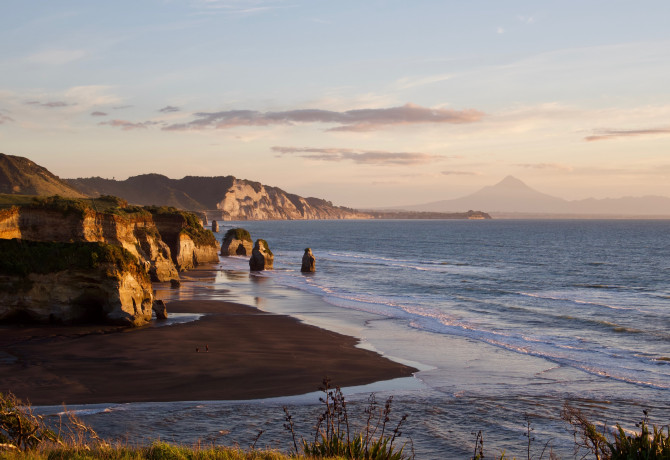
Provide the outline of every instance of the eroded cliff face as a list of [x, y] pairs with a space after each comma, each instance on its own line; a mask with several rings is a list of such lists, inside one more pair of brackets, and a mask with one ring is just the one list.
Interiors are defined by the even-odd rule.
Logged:
[[166, 212], [160, 208], [150, 208], [153, 215], [153, 219], [163, 239], [171, 251], [172, 259], [178, 271], [183, 271], [191, 269], [199, 265], [209, 263], [217, 263], [219, 260], [218, 256], [220, 245], [210, 231], [202, 228], [195, 215], [189, 213], [175, 212]]
[[61, 243], [33, 242], [15, 239], [0, 241], [0, 248], [7, 259], [0, 262], [0, 321], [40, 322], [46, 323], [102, 322], [111, 324], [139, 326], [151, 321], [153, 298], [151, 281], [134, 256], [123, 249], [102, 243], [87, 243], [81, 242]]
[[213, 234], [200, 226], [195, 215], [172, 208], [145, 208], [130, 205], [112, 196], [93, 200], [75, 200], [58, 197], [38, 198], [25, 197], [22, 204], [0, 210], [0, 270], [0, 320], [21, 316], [36, 321], [70, 322], [87, 319], [117, 324], [140, 325], [150, 321], [153, 301], [151, 281], [179, 280], [179, 272], [204, 263], [217, 263], [219, 246]]
[[68, 242], [73, 241], [102, 242], [121, 246], [139, 259], [155, 281], [167, 281], [178, 278], [177, 270], [171, 259], [169, 247], [163, 242], [150, 214], [124, 217], [118, 215], [87, 210], [80, 212], [63, 212], [59, 210], [24, 207], [15, 207], [0, 213], [0, 238], [19, 238], [32, 241]]
[[297, 195], [289, 194], [278, 188], [264, 186], [258, 183], [235, 179], [222, 200], [217, 203], [217, 209], [221, 211], [222, 218], [226, 220], [274, 220], [297, 219], [346, 219], [369, 218], [367, 214], [359, 213], [350, 209], [334, 207], [331, 203], [322, 200], [311, 198], [304, 198]]
[[151, 319], [153, 298], [150, 281], [139, 279], [130, 273], [121, 273], [117, 276], [109, 276], [104, 270], [96, 271], [69, 270], [48, 274], [30, 274], [26, 280], [22, 281], [15, 277], [3, 277], [4, 283], [23, 283], [28, 289], [11, 292], [0, 290], [0, 321], [14, 320], [47, 323], [72, 323], [85, 321], [138, 326], [148, 323]]

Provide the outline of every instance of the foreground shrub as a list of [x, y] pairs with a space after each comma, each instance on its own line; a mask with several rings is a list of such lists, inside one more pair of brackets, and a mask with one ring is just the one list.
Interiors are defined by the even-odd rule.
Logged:
[[[404, 444], [399, 448], [393, 444], [402, 434], [400, 429], [408, 415], [402, 416], [393, 430], [389, 429], [388, 424], [390, 420], [392, 397], [388, 398], [383, 409], [378, 406], [374, 393], [369, 397], [367, 408], [365, 409], [366, 423], [362, 431], [355, 433], [351, 432], [347, 404], [340, 387], [331, 388], [329, 379], [324, 379], [323, 386], [319, 389], [325, 394], [319, 400], [324, 406], [324, 412], [320, 415], [316, 425], [313, 442], [301, 439], [302, 450], [305, 456], [320, 458], [339, 456], [347, 459], [384, 460], [397, 460], [413, 458], [403, 453]], [[292, 417], [285, 406], [286, 419], [285, 428], [291, 432], [295, 453], [299, 451]]]
[[27, 450], [36, 448], [39, 444], [45, 441], [55, 442], [59, 441], [58, 436], [50, 429], [44, 423], [43, 417], [34, 415], [29, 406], [27, 407], [18, 399], [12, 394], [4, 394], [0, 393], [0, 446], [5, 449], [16, 450]]
[[600, 430], [580, 411], [566, 403], [561, 414], [563, 419], [573, 427], [573, 433], [575, 440], [575, 451], [576, 455], [580, 450], [585, 450], [593, 454], [597, 460], [670, 460], [670, 426], [662, 427], [652, 426], [652, 432], [649, 428], [648, 411], [644, 411], [644, 419], [635, 426], [640, 428], [640, 432], [626, 433], [620, 424], [616, 423], [616, 430], [611, 440], [606, 434], [606, 425]]

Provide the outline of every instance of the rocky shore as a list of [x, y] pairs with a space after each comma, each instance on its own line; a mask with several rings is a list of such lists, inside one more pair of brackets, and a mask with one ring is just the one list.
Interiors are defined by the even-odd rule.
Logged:
[[[253, 307], [217, 300], [203, 300], [200, 295], [197, 299], [165, 300], [171, 313], [204, 314], [199, 320], [162, 327], [118, 328], [111, 326], [34, 326], [30, 327], [0, 326], [0, 392], [10, 391], [36, 405], [154, 401], [221, 400], [248, 399], [300, 394], [315, 391], [325, 375], [341, 386], [350, 386], [412, 375], [415, 369], [389, 360], [374, 352], [357, 347], [358, 339], [304, 324], [291, 317], [263, 312]], [[215, 277], [215, 268], [200, 267], [190, 274], [196, 277]]]

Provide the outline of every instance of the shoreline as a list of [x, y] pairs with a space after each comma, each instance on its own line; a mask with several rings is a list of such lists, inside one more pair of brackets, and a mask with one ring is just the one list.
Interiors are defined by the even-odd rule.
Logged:
[[264, 312], [252, 306], [221, 300], [188, 299], [167, 301], [169, 313], [204, 314], [199, 320], [166, 326], [131, 329], [97, 325], [63, 326], [2, 326], [0, 337], [0, 392], [11, 392], [34, 405], [82, 404], [211, 400], [244, 400], [299, 395], [316, 391], [325, 377], [329, 377], [334, 385], [344, 387], [368, 384], [412, 375], [417, 369], [388, 359], [375, 352], [358, 347], [359, 339], [303, 323], [290, 316]]

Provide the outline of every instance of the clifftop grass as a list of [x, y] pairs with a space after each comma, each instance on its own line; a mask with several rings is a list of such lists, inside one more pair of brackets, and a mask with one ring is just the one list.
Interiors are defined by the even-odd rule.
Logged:
[[242, 228], [233, 228], [228, 230], [224, 236], [224, 240], [229, 238], [234, 239], [245, 241], [253, 242], [250, 233], [246, 229]]
[[128, 202], [120, 198], [112, 196], [103, 196], [96, 198], [70, 198], [57, 195], [51, 196], [15, 195], [4, 194], [0, 194], [0, 208], [22, 207], [34, 209], [42, 209], [61, 212], [63, 215], [74, 214], [84, 217], [87, 212], [95, 211], [101, 213], [112, 214], [127, 218], [140, 216], [147, 217], [151, 215], [147, 210], [140, 206], [129, 205]]
[[138, 261], [131, 253], [120, 247], [104, 243], [80, 242], [65, 243], [28, 241], [18, 239], [4, 240], [0, 239], [0, 274], [4, 275], [25, 277], [32, 273], [45, 274], [74, 269], [85, 270], [94, 270], [103, 266], [112, 267], [120, 272], [129, 271], [137, 276], [146, 277], [145, 273], [139, 269]]
[[182, 227], [179, 233], [188, 235], [194, 242], [198, 246], [216, 246], [217, 242], [216, 238], [210, 230], [203, 228], [198, 217], [193, 213], [172, 207], [162, 206], [148, 206], [144, 208], [155, 217], [180, 220]]

